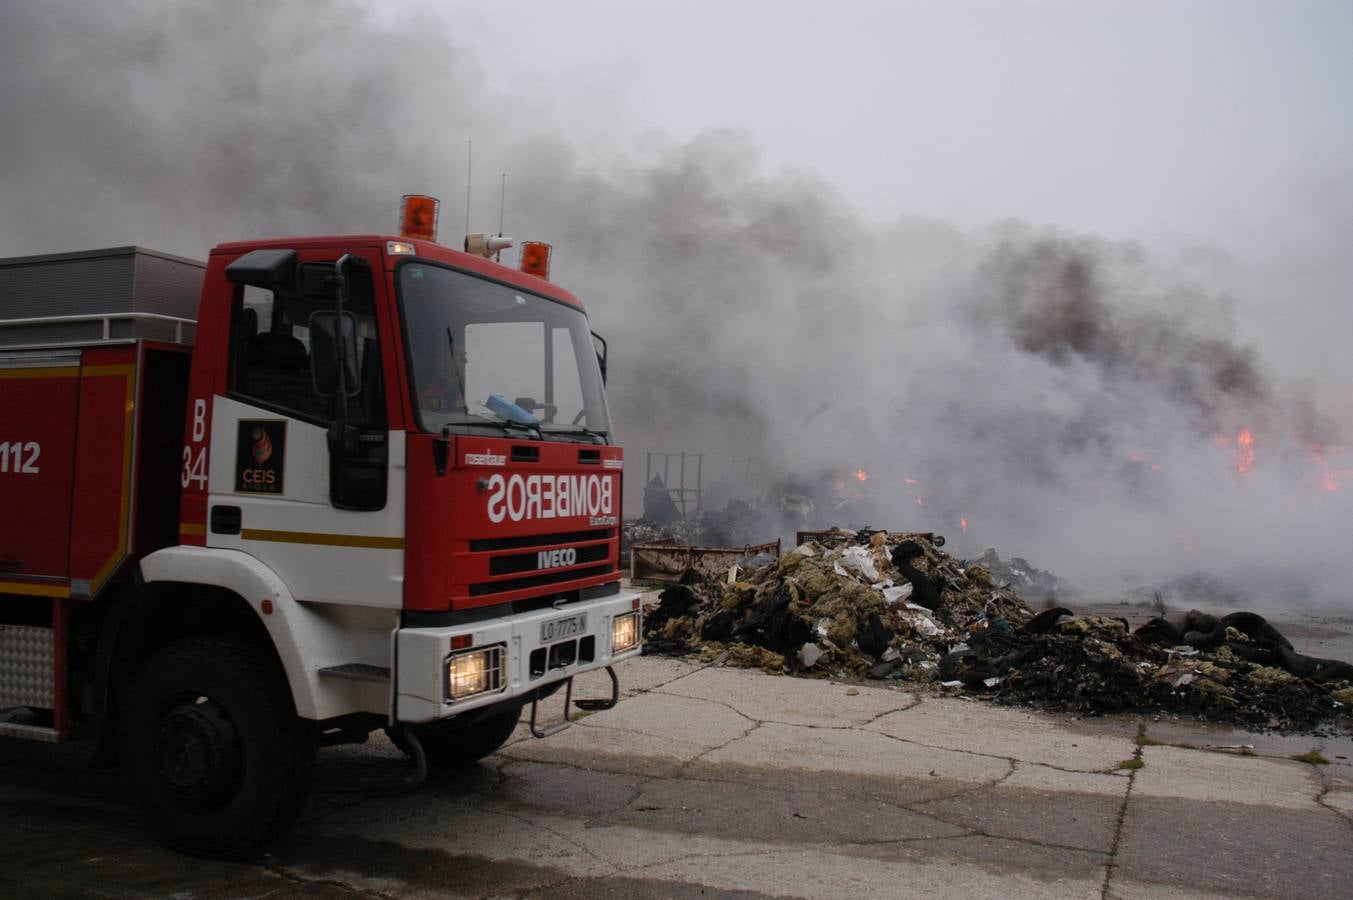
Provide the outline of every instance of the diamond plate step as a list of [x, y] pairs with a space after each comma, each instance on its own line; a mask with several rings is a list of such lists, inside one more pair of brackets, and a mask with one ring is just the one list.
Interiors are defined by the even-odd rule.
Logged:
[[0, 624], [0, 709], [11, 707], [28, 707], [51, 709], [53, 705], [54, 656], [53, 651], [53, 628]]

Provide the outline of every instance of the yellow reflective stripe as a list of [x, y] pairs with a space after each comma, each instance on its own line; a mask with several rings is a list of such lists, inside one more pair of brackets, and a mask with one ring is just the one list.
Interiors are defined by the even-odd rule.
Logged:
[[91, 584], [91, 596], [97, 595], [104, 583], [128, 556], [128, 526], [130, 514], [133, 434], [134, 430], [133, 414], [135, 406], [135, 366], [131, 364], [83, 367], [83, 376], [125, 376], [121, 492], [119, 516], [118, 543], [113, 553], [96, 574]]
[[179, 527], [179, 532], [181, 535], [202, 536], [206, 534], [206, 528], [205, 523], [181, 523]]
[[21, 595], [62, 598], [69, 598], [71, 594], [70, 587], [66, 585], [51, 585], [20, 582], [0, 581], [0, 593], [17, 594]]
[[246, 528], [241, 531], [241, 538], [249, 540], [359, 548], [403, 550], [405, 543], [404, 539], [400, 537], [389, 537], [324, 533], [314, 533]]
[[87, 377], [104, 376], [126, 376], [134, 374], [135, 366], [131, 364], [77, 367], [42, 367], [18, 369], [0, 369], [0, 379], [27, 379], [83, 376]]

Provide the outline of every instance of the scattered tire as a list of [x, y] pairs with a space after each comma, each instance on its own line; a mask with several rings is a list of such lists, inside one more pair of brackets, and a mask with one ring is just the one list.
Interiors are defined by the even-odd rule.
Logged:
[[270, 660], [246, 642], [188, 637], [165, 646], [146, 661], [130, 687], [121, 716], [121, 756], [134, 791], [154, 831], [164, 843], [185, 853], [212, 858], [239, 858], [261, 849], [294, 822], [308, 797], [315, 755], [312, 735], [295, 716], [285, 680]]
[[[514, 731], [520, 719], [521, 709], [515, 708], [491, 716], [469, 725], [463, 724], [455, 719], [437, 721], [412, 727], [424, 750], [429, 765], [439, 767], [460, 767], [472, 764], [500, 748]], [[387, 729], [387, 734], [395, 745], [407, 755], [413, 756], [399, 729]]]

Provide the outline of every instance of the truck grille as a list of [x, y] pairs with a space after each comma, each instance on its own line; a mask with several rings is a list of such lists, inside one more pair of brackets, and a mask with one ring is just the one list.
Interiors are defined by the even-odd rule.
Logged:
[[496, 593], [502, 593], [540, 586], [609, 574], [617, 570], [614, 566], [608, 564], [589, 568], [554, 571], [544, 574], [500, 581], [472, 584], [468, 587], [470, 596], [483, 596]]
[[[542, 568], [539, 563], [538, 552], [498, 556], [490, 560], [489, 573], [493, 576], [535, 571]], [[577, 548], [574, 565], [605, 560], [609, 556], [611, 548], [608, 543]]]
[[615, 536], [615, 529], [606, 528], [573, 532], [473, 540], [468, 543], [471, 552], [487, 552], [574, 543], [608, 540]]

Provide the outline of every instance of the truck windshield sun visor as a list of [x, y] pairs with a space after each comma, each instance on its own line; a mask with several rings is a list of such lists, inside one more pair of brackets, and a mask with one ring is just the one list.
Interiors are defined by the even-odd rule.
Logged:
[[290, 285], [293, 279], [297, 261], [297, 252], [291, 249], [261, 249], [248, 252], [227, 266], [225, 270], [226, 279], [233, 284], [251, 286], [268, 290], [275, 290]]

